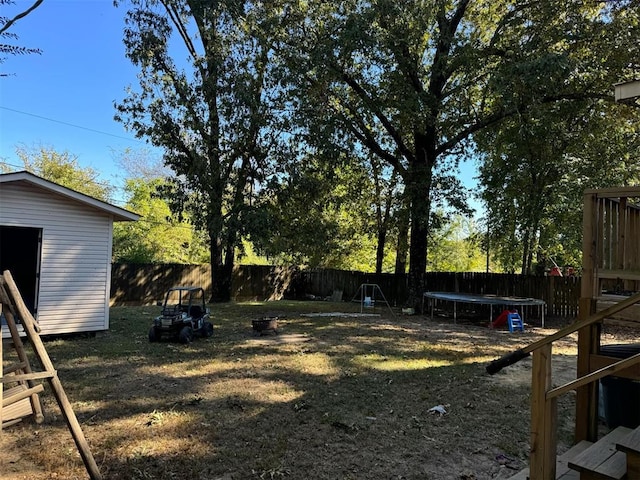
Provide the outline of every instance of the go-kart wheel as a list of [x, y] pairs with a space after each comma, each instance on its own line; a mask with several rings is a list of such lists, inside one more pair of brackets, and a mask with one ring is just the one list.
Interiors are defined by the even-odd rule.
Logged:
[[155, 327], [151, 327], [148, 334], [148, 338], [150, 342], [156, 342], [160, 340], [160, 335], [156, 332], [156, 328]]
[[202, 329], [204, 337], [211, 337], [213, 334], [213, 327], [212, 323], [207, 321], [208, 322], [205, 322]]
[[186, 344], [190, 343], [193, 339], [193, 330], [190, 326], [187, 326], [183, 327], [179, 334], [179, 338], [180, 342]]

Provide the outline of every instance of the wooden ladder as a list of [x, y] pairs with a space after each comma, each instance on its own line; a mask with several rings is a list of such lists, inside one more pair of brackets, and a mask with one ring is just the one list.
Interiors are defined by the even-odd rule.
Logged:
[[[0, 277], [0, 302], [3, 314], [12, 337], [13, 345], [18, 355], [19, 362], [2, 372], [2, 344], [0, 340], [0, 390], [2, 400], [0, 404], [0, 430], [20, 421], [25, 418], [33, 415], [36, 422], [40, 422], [44, 419], [38, 396], [44, 389], [43, 385], [34, 383], [38, 380], [47, 380], [65, 419], [91, 480], [101, 480], [101, 475], [74, 412], [39, 334], [37, 323], [27, 308], [10, 272], [6, 269]], [[18, 331], [16, 318], [20, 318], [27, 340], [31, 343], [34, 353], [45, 371], [39, 372], [32, 371]], [[16, 385], [7, 390], [3, 389], [5, 383]]]
[[0, 429], [9, 427], [32, 415], [36, 423], [41, 423], [44, 418], [38, 394], [44, 390], [42, 384], [35, 383], [30, 363], [15, 320], [19, 316], [4, 286], [4, 281], [0, 281], [0, 308], [11, 336], [11, 340], [19, 362], [4, 369], [2, 365], [2, 350], [0, 346], [0, 386], [4, 387], [4, 384], [16, 384], [7, 390], [2, 390], [0, 405]]

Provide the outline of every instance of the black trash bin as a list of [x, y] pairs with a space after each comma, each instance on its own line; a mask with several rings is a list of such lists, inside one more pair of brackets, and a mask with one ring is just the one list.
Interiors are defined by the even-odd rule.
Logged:
[[[605, 422], [610, 429], [622, 426], [633, 428], [640, 426], [640, 381], [620, 377], [608, 376], [601, 379], [603, 408]], [[635, 344], [624, 344], [602, 345], [599, 352], [603, 355], [621, 359], [628, 358], [640, 352], [640, 343]]]

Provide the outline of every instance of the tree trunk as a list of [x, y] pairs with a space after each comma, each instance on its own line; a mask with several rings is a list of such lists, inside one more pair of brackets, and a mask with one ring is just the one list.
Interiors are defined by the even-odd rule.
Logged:
[[407, 223], [400, 228], [398, 235], [399, 235], [396, 250], [396, 255], [395, 268], [394, 273], [397, 275], [402, 275], [406, 273], [406, 269], [408, 248], [408, 241], [409, 227]]
[[[421, 311], [423, 295], [426, 289], [425, 278], [427, 263], [428, 236], [431, 210], [431, 192], [433, 169], [438, 157], [436, 150], [438, 136], [437, 129], [432, 125], [427, 127], [423, 134], [419, 131], [414, 131], [414, 144], [415, 156], [410, 164], [405, 179], [405, 192], [410, 205], [411, 225], [411, 230], [409, 255], [408, 298], [407, 303], [417, 311]], [[432, 113], [436, 116], [437, 111], [434, 109]]]
[[393, 189], [390, 188], [385, 201], [384, 211], [381, 213], [378, 225], [377, 247], [376, 256], [376, 274], [381, 274], [382, 272], [387, 233], [389, 228], [391, 205], [393, 201]]
[[407, 256], [409, 245], [408, 240], [410, 216], [410, 210], [406, 199], [403, 199], [402, 206], [398, 216], [397, 225], [398, 223], [398, 237], [396, 250], [395, 273], [397, 275], [404, 275], [406, 272]]
[[525, 230], [525, 234], [522, 241], [523, 249], [522, 254], [521, 275], [528, 275], [529, 273], [530, 265], [526, 264], [529, 257], [530, 243], [530, 228], [526, 226]]
[[422, 225], [417, 222], [412, 222], [411, 231], [411, 240], [409, 253], [410, 257], [410, 261], [408, 283], [408, 290], [409, 296], [407, 303], [420, 312], [422, 295], [426, 289], [424, 278], [426, 270], [427, 237], [428, 229], [426, 225]]
[[376, 274], [381, 274], [382, 270], [384, 255], [384, 248], [385, 248], [387, 229], [385, 224], [384, 226], [378, 229], [377, 241], [376, 256], [376, 265], [375, 270]]
[[211, 260], [211, 281], [212, 289], [210, 302], [228, 302], [231, 298], [231, 281], [233, 265], [233, 257], [229, 268], [229, 264], [228, 245], [225, 245], [223, 238], [223, 222], [221, 202], [220, 198], [214, 196], [214, 200], [210, 210], [217, 213], [210, 214], [209, 221], [210, 252]]
[[231, 298], [231, 285], [233, 264], [230, 269], [227, 263], [222, 261], [223, 253], [223, 249], [221, 243], [218, 239], [212, 238], [210, 242], [211, 266], [211, 281], [212, 289], [210, 303], [219, 302], [228, 302]]
[[[425, 155], [423, 162], [416, 162], [411, 166], [406, 183], [411, 212], [411, 225], [409, 269], [408, 288], [409, 297], [407, 303], [418, 311], [421, 309], [423, 294], [426, 289], [424, 281], [427, 263], [428, 234], [429, 228], [432, 170], [435, 159], [435, 153], [431, 160]], [[427, 148], [417, 149], [426, 153]]]

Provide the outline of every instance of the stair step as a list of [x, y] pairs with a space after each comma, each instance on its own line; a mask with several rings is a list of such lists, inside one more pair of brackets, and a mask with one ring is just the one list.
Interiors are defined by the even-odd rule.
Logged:
[[619, 451], [626, 453], [627, 461], [627, 479], [640, 479], [640, 427], [638, 427], [617, 443], [616, 446]]
[[569, 469], [567, 472], [557, 478], [557, 480], [580, 480], [580, 473], [574, 470]]
[[584, 440], [575, 445], [561, 456], [558, 457], [556, 465], [556, 476], [557, 480], [579, 480], [580, 477], [578, 472], [569, 468], [568, 462], [584, 451], [591, 447], [592, 442]]
[[[581, 441], [563, 454], [557, 457], [556, 464], [556, 478], [559, 480], [579, 480], [579, 476], [578, 472], [569, 469], [567, 462], [589, 447], [593, 444], [587, 441]], [[526, 468], [514, 476], [510, 477], [508, 480], [529, 480], [529, 468]]]
[[616, 450], [616, 444], [623, 440], [632, 430], [625, 427], [619, 427], [614, 430], [569, 461], [568, 467], [581, 473], [581, 480], [620, 480], [626, 477], [626, 455], [622, 452]]
[[634, 453], [640, 455], [640, 427], [638, 427], [625, 437], [618, 442], [617, 441], [617, 445], [618, 450], [628, 453]]

